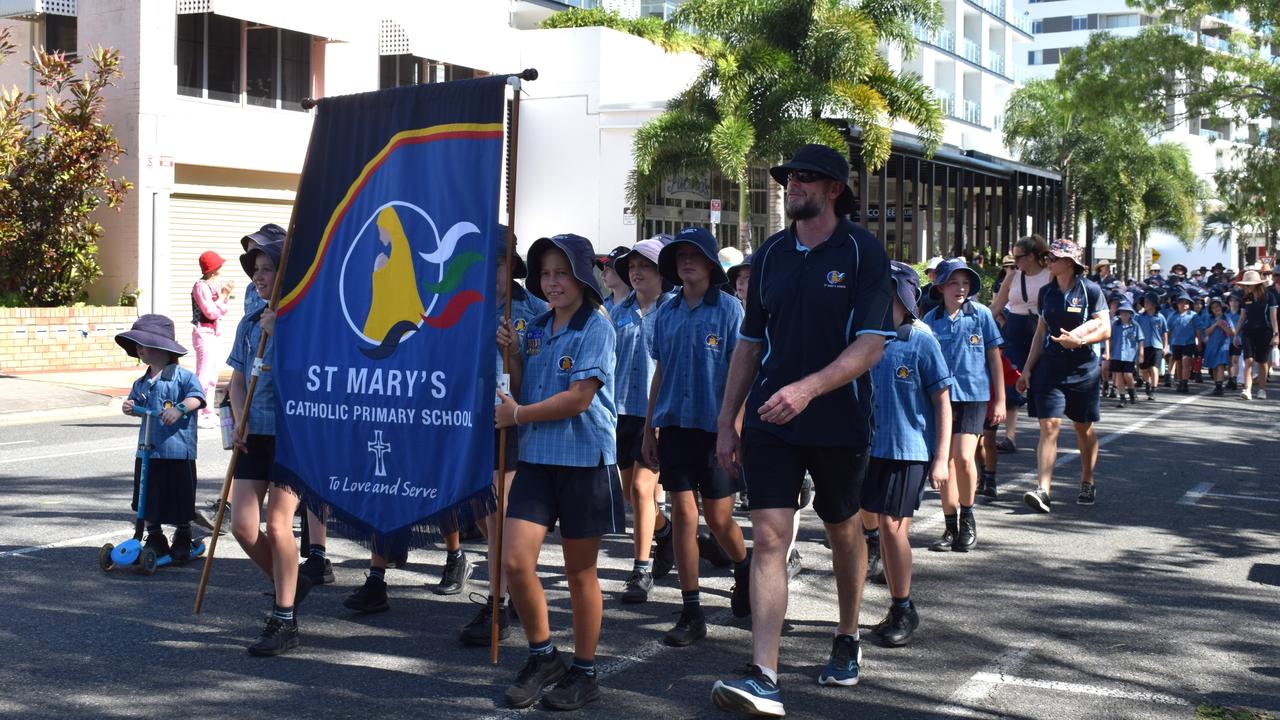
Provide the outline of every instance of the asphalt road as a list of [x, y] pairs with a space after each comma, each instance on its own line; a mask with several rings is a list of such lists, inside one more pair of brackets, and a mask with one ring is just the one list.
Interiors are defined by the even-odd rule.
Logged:
[[[864, 639], [863, 683], [852, 689], [821, 688], [814, 682], [831, 646], [834, 587], [817, 517], [806, 510], [800, 537], [806, 570], [792, 586], [780, 681], [791, 717], [920, 718], [946, 716], [1030, 718], [1189, 718], [1199, 702], [1280, 711], [1280, 597], [1280, 414], [1275, 400], [1248, 403], [1203, 395], [1170, 396], [1126, 410], [1105, 410], [1097, 506], [1074, 505], [1078, 469], [1065, 432], [1053, 515], [1033, 515], [1019, 500], [1032, 483], [1034, 428], [1023, 420], [1019, 453], [1001, 456], [1001, 500], [978, 508], [980, 547], [968, 555], [928, 553], [923, 548], [942, 528], [936, 495], [929, 496], [917, 517], [914, 598], [923, 622], [911, 646], [893, 650]], [[300, 614], [304, 646], [281, 659], [250, 658], [245, 652], [270, 604], [267, 583], [226, 535], [221, 544], [203, 614], [190, 613], [201, 564], [161, 569], [153, 576], [97, 568], [97, 547], [131, 535], [128, 504], [135, 421], [124, 417], [0, 427], [0, 717], [316, 717], [518, 717], [543, 711], [509, 712], [500, 707], [502, 690], [524, 661], [524, 637], [518, 628], [504, 644], [500, 666], [489, 665], [487, 650], [459, 647], [455, 633], [476, 611], [467, 597], [437, 598], [423, 587], [437, 580], [443, 552], [417, 550], [408, 569], [389, 571], [392, 611], [371, 617], [343, 609], [341, 599], [363, 581], [366, 553], [353, 543], [329, 542], [339, 582], [314, 591]], [[709, 699], [711, 684], [749, 660], [749, 628], [728, 615], [729, 576], [704, 564], [704, 604], [713, 623], [706, 641], [690, 649], [668, 649], [659, 641], [680, 608], [674, 574], [660, 583], [648, 604], [627, 607], [607, 598], [599, 662], [604, 699], [579, 714], [588, 718], [720, 718]], [[556, 643], [570, 644], [567, 594], [553, 542], [543, 552]], [[619, 536], [606, 541], [600, 569], [607, 596], [619, 593], [629, 567], [629, 540]], [[211, 431], [201, 441], [201, 499], [217, 493], [228, 457]], [[889, 598], [883, 586], [868, 586], [862, 620], [868, 626], [883, 616]]]

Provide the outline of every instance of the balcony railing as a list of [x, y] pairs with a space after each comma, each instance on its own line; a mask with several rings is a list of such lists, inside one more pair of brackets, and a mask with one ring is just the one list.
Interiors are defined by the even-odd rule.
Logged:
[[1025, 12], [1021, 14], [1016, 14], [1009, 20], [1013, 25], [1027, 34], [1033, 34], [1032, 25], [1032, 18]]
[[940, 90], [934, 90], [935, 94], [938, 99], [940, 108], [944, 117], [955, 117], [955, 107], [954, 96], [948, 92]]
[[1199, 135], [1213, 141], [1222, 139], [1223, 135], [1218, 131], [1202, 127], [1199, 129]]
[[998, 17], [1003, 18], [1005, 17], [1005, 0], [982, 0], [982, 6], [989, 12]]
[[1005, 75], [1005, 60], [1004, 56], [991, 50], [988, 54], [985, 67], [1000, 75]]
[[964, 100], [962, 104], [962, 119], [970, 123], [977, 125], [981, 125], [982, 116], [981, 105], [974, 101], [968, 100]]
[[917, 23], [914, 27], [914, 34], [917, 39], [923, 42], [953, 53], [955, 52], [955, 36], [953, 32], [944, 28], [938, 28], [931, 32], [922, 24]]
[[982, 50], [981, 45], [965, 37], [963, 47], [963, 56], [972, 63], [982, 65]]

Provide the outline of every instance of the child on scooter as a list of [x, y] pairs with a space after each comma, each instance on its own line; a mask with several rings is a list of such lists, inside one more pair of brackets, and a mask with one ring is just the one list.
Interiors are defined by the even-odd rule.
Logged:
[[[147, 472], [147, 490], [144, 507], [147, 536], [144, 544], [158, 556], [171, 555], [174, 564], [190, 560], [192, 549], [190, 525], [195, 516], [197, 429], [196, 413], [207, 404], [200, 383], [192, 372], [179, 366], [178, 359], [188, 351], [176, 342], [173, 322], [163, 315], [147, 314], [138, 318], [129, 331], [116, 335], [115, 340], [128, 354], [146, 364], [147, 370], [133, 385], [122, 407], [124, 414], [133, 415], [136, 405], [155, 412], [155, 417], [144, 417], [139, 433], [140, 444], [146, 437], [146, 423], [151, 421], [150, 443], [152, 447]], [[142, 458], [140, 447], [135, 459], [132, 508], [137, 511]], [[175, 525], [172, 544], [163, 535], [161, 524]]]

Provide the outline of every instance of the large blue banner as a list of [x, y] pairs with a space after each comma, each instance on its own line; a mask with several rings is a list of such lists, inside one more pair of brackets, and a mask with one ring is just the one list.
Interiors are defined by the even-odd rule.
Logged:
[[503, 142], [504, 80], [494, 78], [435, 85], [423, 85], [318, 101], [306, 168], [299, 186], [295, 223], [279, 305], [272, 367], [277, 399], [276, 471], [303, 483], [343, 521], [384, 535], [428, 520], [490, 488], [493, 464], [494, 247]]

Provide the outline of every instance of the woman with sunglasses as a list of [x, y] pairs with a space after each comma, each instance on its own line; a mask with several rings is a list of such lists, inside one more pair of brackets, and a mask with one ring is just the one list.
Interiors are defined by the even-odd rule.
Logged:
[[[1004, 354], [1014, 368], [1021, 371], [1025, 364], [1038, 321], [1040, 290], [1051, 281], [1051, 273], [1046, 269], [1049, 255], [1049, 245], [1040, 235], [1031, 235], [1018, 240], [1010, 251], [1015, 265], [994, 296], [991, 308], [1005, 340]], [[1026, 401], [1017, 392], [1006, 393], [1007, 402], [1005, 428], [1005, 436], [996, 444], [1000, 452], [1015, 452], [1018, 409]], [[982, 494], [992, 498], [996, 494], [994, 482], [983, 483]]]

